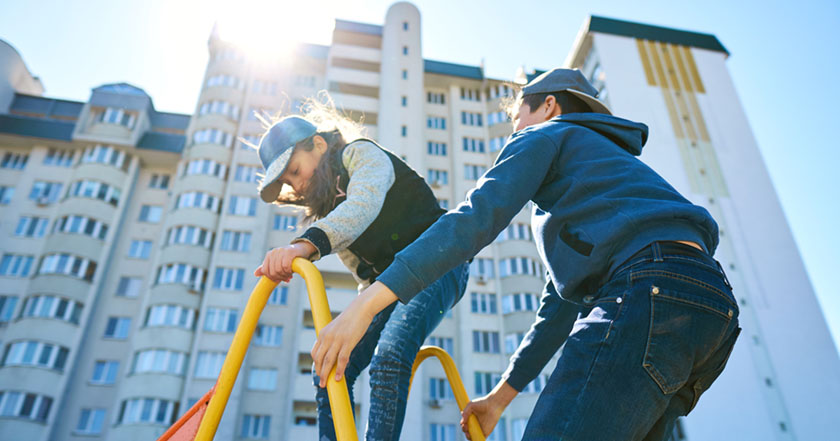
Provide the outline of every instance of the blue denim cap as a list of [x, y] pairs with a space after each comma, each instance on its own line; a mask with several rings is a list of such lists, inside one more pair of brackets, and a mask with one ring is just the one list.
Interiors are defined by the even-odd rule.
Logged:
[[537, 94], [567, 91], [588, 105], [593, 112], [611, 115], [612, 113], [606, 105], [597, 99], [598, 92], [578, 69], [571, 69], [555, 68], [540, 75], [534, 79], [522, 88], [522, 96]]
[[273, 124], [261, 138], [258, 149], [258, 153], [265, 172], [262, 180], [259, 185], [259, 191], [262, 200], [270, 203], [275, 201], [282, 188], [282, 182], [278, 180], [285, 170], [297, 143], [314, 135], [317, 131], [317, 127], [305, 119], [298, 116], [289, 116]]

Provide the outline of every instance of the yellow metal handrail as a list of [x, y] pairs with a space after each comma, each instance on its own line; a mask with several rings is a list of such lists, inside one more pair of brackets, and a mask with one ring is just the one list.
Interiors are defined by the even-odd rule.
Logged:
[[[438, 358], [442, 366], [453, 391], [458, 407], [462, 411], [470, 401], [456, 366], [452, 358], [446, 351], [439, 347], [435, 346], [423, 346], [418, 353], [413, 364], [409, 387], [409, 394], [411, 385], [416, 370], [423, 361], [428, 358], [433, 356]], [[485, 441], [485, 437], [482, 431], [475, 415], [470, 415], [468, 422], [468, 428], [472, 441]]]
[[[276, 283], [265, 277], [261, 277], [249, 298], [244, 313], [235, 333], [215, 386], [160, 437], [157, 441], [189, 439], [200, 441], [212, 441], [229, 398], [260, 316]], [[327, 387], [337, 441], [357, 441], [357, 434], [345, 378], [335, 382], [335, 366], [327, 379]], [[301, 275], [306, 284], [317, 336], [331, 320], [330, 310], [321, 274], [310, 261], [297, 257], [292, 264], [293, 271]], [[463, 410], [469, 399], [452, 358], [442, 348], [424, 345], [418, 353], [412, 368], [411, 381], [419, 364], [428, 357], [436, 356], [442, 364], [452, 388], [459, 408]], [[476, 418], [473, 414], [467, 423], [473, 441], [486, 441]], [[197, 432], [193, 431], [199, 418]], [[190, 438], [191, 433], [196, 433], [195, 438]]]

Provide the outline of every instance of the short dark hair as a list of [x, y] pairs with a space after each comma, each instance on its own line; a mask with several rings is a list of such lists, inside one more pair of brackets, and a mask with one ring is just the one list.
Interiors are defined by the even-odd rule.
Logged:
[[560, 106], [561, 114], [593, 112], [590, 106], [585, 103], [571, 93], [564, 91], [557, 92], [530, 94], [522, 97], [522, 103], [527, 104], [529, 108], [532, 112], [545, 102], [548, 96], [554, 96], [557, 103]]

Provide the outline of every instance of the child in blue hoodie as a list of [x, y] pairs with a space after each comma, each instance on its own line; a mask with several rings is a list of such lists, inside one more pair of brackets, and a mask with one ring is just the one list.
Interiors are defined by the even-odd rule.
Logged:
[[[702, 394], [721, 373], [739, 333], [738, 307], [722, 268], [712, 256], [718, 243], [718, 228], [708, 211], [689, 202], [653, 170], [637, 159], [648, 135], [647, 126], [612, 116], [584, 76], [578, 70], [554, 69], [534, 79], [519, 92], [516, 128], [496, 160], [462, 204], [439, 219], [414, 242], [397, 254], [391, 266], [322, 332], [312, 353], [323, 374], [330, 371], [338, 355], [355, 346], [375, 313], [398, 300], [404, 304], [427, 285], [489, 244], [529, 200], [533, 202], [532, 227], [540, 256], [547, 269], [546, 284], [537, 317], [493, 392], [469, 404], [463, 415], [462, 426], [470, 414], [476, 414], [484, 432], [490, 434], [506, 405], [537, 375], [562, 344], [563, 352], [527, 423], [523, 439], [604, 440], [663, 440], [670, 434], [676, 417], [688, 414]], [[337, 363], [337, 376], [344, 372], [344, 363]]]

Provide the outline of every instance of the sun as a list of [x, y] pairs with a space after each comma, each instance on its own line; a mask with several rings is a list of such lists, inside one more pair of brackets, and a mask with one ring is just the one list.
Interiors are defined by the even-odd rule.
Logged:
[[307, 21], [306, 12], [292, 2], [287, 1], [257, 0], [241, 0], [237, 2], [227, 2], [218, 15], [216, 21], [219, 38], [234, 44], [246, 53], [249, 59], [270, 62], [281, 61], [288, 58], [305, 35], [299, 35], [300, 23]]

